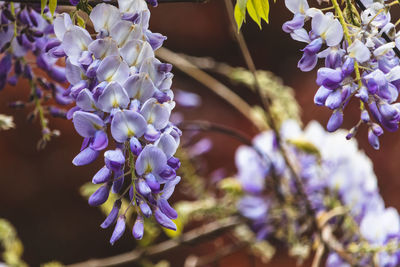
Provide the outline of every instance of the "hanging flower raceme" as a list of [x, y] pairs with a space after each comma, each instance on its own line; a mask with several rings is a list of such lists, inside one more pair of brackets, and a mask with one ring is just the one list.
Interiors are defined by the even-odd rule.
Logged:
[[[64, 105], [72, 103], [72, 99], [63, 95], [65, 89], [60, 85], [66, 81], [65, 67], [57, 65], [57, 60], [47, 54], [48, 49], [60, 42], [54, 36], [53, 26], [51, 22], [51, 15], [47, 8], [44, 9], [42, 17], [40, 10], [33, 7], [22, 4], [14, 3], [0, 2], [0, 18], [1, 22], [0, 33], [0, 51], [4, 54], [0, 60], [0, 90], [4, 88], [6, 84], [14, 85], [18, 82], [19, 78], [24, 78], [28, 80], [31, 89], [29, 101], [19, 101], [9, 104], [13, 108], [31, 107], [35, 110], [28, 115], [28, 120], [32, 121], [38, 115], [42, 128], [43, 138], [38, 142], [38, 147], [42, 148], [52, 135], [58, 135], [58, 130], [50, 131], [47, 120], [44, 115], [48, 114], [54, 117], [65, 117], [65, 111], [51, 104], [46, 106], [46, 110], [42, 105], [50, 98], [54, 98], [58, 104]], [[38, 68], [46, 72], [50, 80], [36, 75], [31, 66], [33, 59]]]
[[175, 230], [176, 226], [172, 220], [177, 218], [177, 214], [168, 201], [180, 179], [176, 172], [180, 165], [178, 160], [174, 155], [179, 144], [181, 131], [168, 120], [175, 105], [171, 88], [172, 77], [170, 64], [162, 63], [155, 58], [154, 51], [160, 47], [166, 37], [148, 30], [150, 13], [144, 0], [120, 0], [117, 7], [107, 4], [99, 4], [91, 10], [90, 19], [96, 32], [95, 38], [84, 28], [74, 25], [69, 15], [65, 13], [58, 15], [54, 21], [54, 30], [60, 44], [52, 47], [49, 52], [55, 56], [66, 56], [66, 77], [71, 85], [64, 94], [76, 100], [76, 105], [68, 113], [68, 118], [72, 119], [75, 129], [84, 139], [80, 153], [73, 160], [73, 165], [80, 166], [93, 162], [100, 154], [104, 155], [104, 166], [93, 177], [92, 183], [102, 185], [89, 199], [89, 205], [96, 206], [103, 204], [108, 198], [110, 191], [120, 195], [109, 215], [100, 227], [107, 228], [116, 222], [115, 229], [110, 241], [112, 245], [125, 231], [126, 211], [120, 211], [122, 197], [130, 197], [130, 207], [136, 210], [137, 218], [133, 228], [133, 236], [139, 240], [143, 235], [143, 218], [153, 216], [161, 226]]
[[[400, 118], [400, 107], [397, 101], [400, 83], [400, 74], [399, 59], [395, 52], [396, 44], [400, 42], [394, 26], [390, 21], [391, 16], [387, 7], [384, 3], [363, 1], [366, 8], [359, 17], [354, 8], [348, 7], [342, 11], [336, 1], [332, 4], [339, 18], [335, 18], [331, 12], [323, 13], [320, 9], [310, 8], [306, 0], [286, 0], [285, 3], [288, 9], [294, 14], [294, 18], [283, 25], [283, 30], [291, 34], [292, 39], [307, 43], [303, 51], [303, 55], [297, 66], [303, 71], [310, 71], [315, 67], [319, 58], [325, 59], [325, 66], [318, 69], [316, 82], [320, 86], [314, 97], [315, 104], [328, 107], [333, 113], [327, 124], [327, 131], [335, 131], [340, 127], [343, 121], [343, 113], [346, 106], [354, 96], [361, 101], [359, 123], [351, 129], [347, 138], [353, 137], [362, 123], [369, 127], [368, 140], [375, 149], [379, 148], [379, 136], [383, 134], [381, 126], [390, 131], [397, 131]], [[311, 29], [308, 33], [304, 27], [307, 21], [311, 21]]]
[[[371, 252], [378, 248], [379, 266], [398, 266], [400, 252], [398, 248], [400, 233], [400, 219], [397, 211], [393, 208], [386, 208], [377, 188], [377, 180], [373, 170], [371, 162], [364, 153], [359, 151], [356, 141], [345, 141], [346, 132], [342, 131], [330, 135], [316, 122], [311, 122], [303, 132], [295, 121], [286, 121], [281, 128], [281, 134], [290, 159], [297, 168], [300, 178], [305, 188], [305, 194], [317, 214], [317, 218], [322, 218], [331, 211], [340, 209], [348, 213], [343, 221], [334, 219], [326, 221], [333, 229], [337, 229], [341, 236], [338, 240], [345, 246], [353, 247], [352, 253], [354, 257], [361, 266], [372, 266], [372, 261], [376, 260]], [[242, 146], [237, 150], [236, 155], [237, 176], [245, 193], [238, 203], [238, 208], [243, 215], [251, 220], [253, 229], [260, 239], [278, 238], [286, 242], [292, 242], [297, 238], [301, 239], [306, 229], [301, 223], [309, 214], [304, 207], [304, 202], [296, 198], [297, 191], [296, 184], [275, 144], [275, 138], [273, 132], [265, 132], [255, 137], [253, 141], [254, 147]], [[325, 266], [347, 266], [345, 261], [332, 250]], [[295, 232], [286, 240], [280, 232], [285, 233], [287, 228]], [[280, 200], [275, 195], [273, 188], [281, 193]], [[278, 178], [280, 186], [274, 183], [274, 178]], [[355, 244], [359, 245], [360, 249], [354, 248]], [[292, 209], [293, 213], [285, 213]], [[290, 228], [293, 222], [294, 228]]]
[[[40, 13], [40, 11], [32, 7], [23, 4], [0, 2], [1, 15], [0, 16], [1, 21], [0, 34], [0, 49], [4, 54], [0, 64], [1, 65], [0, 72], [1, 79], [0, 90], [4, 87], [7, 82], [15, 86], [19, 77], [27, 78], [32, 83], [34, 83], [38, 97], [42, 97], [40, 86], [43, 89], [52, 90], [56, 100], [61, 104], [72, 102], [63, 96], [62, 97], [63, 89], [57, 84], [66, 82], [65, 68], [56, 64], [57, 60], [47, 54], [47, 51], [56, 44], [60, 44], [58, 40], [54, 38], [54, 34], [53, 27], [50, 20], [51, 16], [46, 7], [43, 13], [48, 15], [49, 19], [45, 19]], [[52, 80], [47, 83], [44, 79], [36, 78], [28, 61], [29, 53], [32, 53], [38, 67], [46, 72]]]

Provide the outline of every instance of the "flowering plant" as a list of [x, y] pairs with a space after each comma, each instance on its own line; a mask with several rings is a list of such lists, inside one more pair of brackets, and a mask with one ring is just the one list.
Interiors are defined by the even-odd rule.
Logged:
[[[333, 110], [325, 130], [314, 120], [302, 130], [299, 106], [292, 91], [270, 72], [257, 70], [240, 29], [245, 21], [246, 13], [261, 27], [263, 21], [268, 22], [270, 8], [268, 0], [237, 0], [235, 7], [230, 0], [225, 1], [231, 25], [248, 69], [232, 67], [209, 58], [197, 58], [175, 53], [161, 46], [168, 37], [150, 30], [150, 6], [157, 7], [158, 1], [128, 0], [93, 2], [85, 0], [55, 1], [40, 0], [40, 4], [0, 2], [0, 90], [26, 79], [30, 89], [29, 100], [9, 103], [12, 108], [32, 108], [28, 120], [39, 119], [42, 135], [37, 147], [43, 149], [53, 136], [58, 136], [61, 131], [49, 129], [49, 115], [71, 121], [76, 133], [83, 138], [81, 149], [72, 160], [74, 166], [94, 165], [101, 162], [90, 183], [82, 185], [81, 192], [91, 206], [100, 207], [106, 217], [100, 228], [113, 228], [109, 242], [113, 245], [122, 238], [127, 226], [141, 247], [129, 253], [107, 258], [79, 263], [73, 266], [109, 266], [136, 262], [145, 265], [155, 257], [184, 245], [218, 237], [230, 236], [234, 242], [205, 257], [185, 258], [185, 264], [206, 265], [245, 246], [265, 262], [270, 261], [276, 249], [283, 245], [301, 263], [312, 255], [312, 266], [400, 266], [400, 219], [396, 208], [385, 207], [371, 161], [353, 139], [363, 124], [367, 127], [369, 144], [377, 150], [383, 130], [396, 131], [400, 120], [400, 107], [397, 101], [400, 83], [400, 38], [391, 19], [390, 9], [399, 2], [356, 0], [320, 2], [312, 8], [306, 0], [285, 0], [285, 6], [294, 16], [281, 28], [295, 40], [306, 43], [297, 67], [304, 72], [318, 68], [316, 82], [319, 87], [315, 94], [314, 103]], [[188, 111], [199, 107], [205, 99], [194, 93], [172, 89], [172, 66], [195, 79], [227, 101], [255, 126], [258, 134], [252, 139], [234, 128], [207, 121], [187, 121]], [[219, 146], [207, 137], [198, 139], [200, 132], [213, 131], [242, 142], [234, 154], [236, 169], [230, 176], [228, 168], [207, 169], [207, 153]], [[4, 248], [4, 261], [11, 266], [26, 266], [21, 258], [22, 246], [12, 226], [5, 220], [0, 222], [0, 243]], [[213, 75], [243, 86], [255, 93], [260, 104], [252, 105], [218, 80]], [[344, 121], [344, 109], [355, 100], [359, 103], [359, 120], [349, 131], [339, 130]], [[0, 114], [0, 131], [15, 127], [11, 117]], [[192, 223], [207, 224], [190, 231], [182, 231]], [[175, 201], [170, 201], [176, 187], [179, 192]], [[324, 59], [324, 67], [319, 66], [319, 59]], [[62, 265], [54, 262], [47, 266]]]

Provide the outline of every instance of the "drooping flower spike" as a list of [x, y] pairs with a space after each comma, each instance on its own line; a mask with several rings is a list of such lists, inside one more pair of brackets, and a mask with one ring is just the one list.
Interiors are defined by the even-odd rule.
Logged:
[[[359, 266], [373, 266], [372, 262], [376, 260], [370, 251], [377, 248], [378, 266], [394, 267], [399, 266], [400, 222], [400, 217], [395, 208], [385, 208], [384, 202], [378, 190], [376, 177], [373, 171], [372, 163], [363, 152], [358, 150], [356, 140], [345, 141], [346, 131], [340, 130], [332, 134], [328, 133], [316, 122], [311, 122], [303, 132], [295, 121], [286, 121], [282, 126], [280, 133], [285, 143], [285, 149], [299, 172], [300, 177], [304, 185], [307, 197], [317, 214], [317, 220], [338, 208], [346, 210], [344, 214], [349, 219], [331, 220], [326, 221], [332, 229], [337, 229], [340, 244], [346, 247], [356, 243], [363, 249], [352, 251], [351, 255]], [[291, 246], [293, 239], [285, 239], [285, 233], [287, 229], [295, 231], [287, 237], [301, 236], [306, 228], [301, 223], [302, 219], [310, 216], [303, 207], [303, 200], [296, 200], [291, 203], [297, 191], [293, 180], [282, 156], [275, 146], [274, 134], [270, 131], [260, 134], [253, 139], [253, 147], [242, 146], [236, 151], [235, 160], [238, 171], [237, 176], [244, 192], [238, 203], [238, 208], [242, 215], [250, 220], [250, 224], [259, 239], [272, 239], [277, 238]], [[350, 266], [347, 262], [332, 250], [326, 262], [326, 267]], [[280, 191], [286, 202], [282, 204], [271, 191], [271, 184], [275, 175], [280, 182]], [[261, 155], [267, 155], [268, 161]], [[291, 215], [296, 221], [291, 221]], [[313, 238], [310, 244], [315, 244]], [[296, 224], [292, 229], [291, 223]]]
[[[351, 16], [344, 16], [349, 13], [350, 6], [342, 11], [336, 0], [332, 1], [332, 5], [337, 15], [336, 19], [331, 12], [323, 13], [319, 8], [310, 8], [307, 0], [285, 0], [286, 7], [294, 14], [293, 19], [284, 23], [282, 28], [294, 39], [307, 44], [303, 50], [303, 55], [298, 63], [298, 67], [303, 71], [310, 71], [317, 65], [318, 59], [324, 59], [325, 66], [318, 69], [316, 83], [320, 86], [315, 95], [314, 101], [316, 105], [329, 107], [333, 113], [327, 124], [328, 131], [335, 131], [342, 125], [344, 109], [352, 98], [356, 96], [360, 101], [360, 123], [366, 124], [369, 129], [368, 140], [375, 149], [379, 149], [379, 137], [383, 132], [377, 134], [372, 129], [378, 124], [390, 131], [397, 131], [400, 118], [400, 107], [397, 101], [400, 88], [400, 74], [399, 59], [394, 50], [400, 42], [394, 26], [390, 21], [390, 13], [384, 2], [361, 1], [362, 9], [359, 18], [353, 9]], [[349, 138], [355, 135], [360, 125], [358, 124], [350, 131]], [[310, 28], [309, 32], [305, 28]]]
[[[53, 26], [50, 21], [51, 15], [47, 7], [44, 10], [44, 16], [34, 7], [18, 3], [0, 2], [0, 18], [1, 22], [0, 33], [0, 50], [3, 54], [0, 60], [0, 90], [4, 88], [7, 83], [15, 86], [20, 78], [26, 78], [29, 82], [31, 91], [28, 102], [17, 101], [9, 106], [18, 108], [23, 107], [33, 106], [33, 112], [28, 116], [28, 120], [33, 120], [37, 114], [44, 114], [39, 116], [42, 129], [43, 139], [37, 144], [40, 148], [44, 146], [51, 136], [57, 135], [58, 131], [49, 131], [47, 119], [43, 116], [48, 114], [54, 117], [66, 118], [66, 112], [62, 109], [51, 104], [44, 106], [43, 104], [47, 99], [52, 98], [59, 104], [64, 105], [70, 104], [73, 100], [69, 97], [64, 95], [64, 88], [60, 85], [66, 82], [66, 74], [65, 68], [57, 64], [57, 59], [50, 56], [47, 52], [53, 47], [59, 45], [60, 42], [54, 36]], [[48, 78], [39, 77], [33, 72], [30, 60], [32, 57], [35, 62], [36, 66], [47, 73]], [[45, 15], [49, 19], [44, 19]]]
[[176, 229], [173, 219], [177, 219], [177, 214], [167, 201], [180, 179], [176, 174], [180, 161], [173, 157], [180, 142], [181, 131], [168, 120], [175, 105], [173, 99], [174, 95], [170, 88], [173, 76], [171, 73], [172, 65], [159, 62], [155, 57], [154, 51], [160, 47], [166, 38], [159, 34], [153, 33], [148, 29], [150, 13], [144, 0], [118, 0], [118, 7], [103, 3], [94, 7], [89, 16], [96, 32], [96, 36], [90, 35], [86, 29], [73, 24], [69, 15], [65, 13], [58, 15], [54, 21], [54, 31], [60, 43], [52, 45], [49, 53], [56, 57], [66, 56], [66, 77], [70, 85], [65, 95], [74, 99], [77, 105], [68, 112], [68, 117], [72, 120], [76, 130], [84, 139], [80, 153], [74, 158], [73, 163], [78, 166], [91, 163], [100, 155], [104, 155], [104, 166], [94, 175], [92, 182], [101, 186], [89, 199], [89, 205], [96, 206], [103, 204], [111, 193], [121, 194], [109, 215], [100, 227], [107, 228], [116, 223], [110, 242], [115, 243], [125, 231], [126, 210], [121, 210], [120, 198], [129, 192], [130, 203], [128, 208], [135, 209], [137, 217], [132, 232], [136, 239], [142, 239], [144, 228], [144, 217], [154, 216], [155, 220], [162, 226], [171, 229]]

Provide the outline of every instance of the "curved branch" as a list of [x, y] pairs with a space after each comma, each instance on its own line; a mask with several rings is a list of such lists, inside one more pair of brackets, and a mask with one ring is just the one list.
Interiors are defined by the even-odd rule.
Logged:
[[[252, 108], [249, 104], [223, 84], [210, 75], [205, 72], [196, 66], [180, 55], [169, 50], [165, 48], [160, 48], [156, 51], [156, 55], [163, 60], [169, 62], [177, 68], [210, 89], [216, 94], [222, 98], [230, 104], [251, 122], [254, 123], [253, 112]], [[266, 129], [261, 129], [255, 123], [254, 125], [260, 130], [264, 130]]]
[[227, 126], [207, 121], [195, 120], [197, 121], [185, 121], [178, 125], [179, 128], [183, 130], [196, 131], [211, 131], [216, 132], [230, 136], [236, 139], [242, 143], [249, 146], [253, 146], [251, 139], [242, 133], [235, 129]]
[[178, 248], [184, 245], [193, 245], [211, 237], [216, 236], [242, 223], [242, 220], [237, 216], [232, 216], [227, 218], [212, 222], [195, 229], [187, 232], [181, 235], [180, 238], [168, 240], [158, 244], [145, 248], [139, 248], [129, 252], [106, 258], [100, 259], [94, 259], [66, 266], [73, 267], [99, 267], [116, 266], [124, 264], [136, 262], [146, 257], [158, 256], [165, 253]]

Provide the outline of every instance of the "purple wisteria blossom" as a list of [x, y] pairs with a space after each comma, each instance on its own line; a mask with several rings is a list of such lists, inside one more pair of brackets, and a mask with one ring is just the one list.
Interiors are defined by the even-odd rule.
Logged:
[[[0, 91], [6, 84], [15, 85], [20, 78], [28, 79], [31, 89], [30, 102], [35, 101], [40, 101], [45, 98], [52, 96], [58, 104], [64, 105], [72, 103], [71, 97], [63, 95], [65, 90], [60, 84], [67, 82], [65, 68], [57, 64], [57, 59], [50, 56], [47, 52], [55, 45], [59, 45], [60, 41], [55, 38], [53, 27], [51, 23], [51, 15], [47, 8], [44, 9], [44, 14], [49, 18], [45, 20], [40, 11], [33, 7], [17, 3], [0, 2], [0, 18], [1, 22], [0, 33], [0, 51], [4, 54], [0, 60]], [[29, 57], [33, 57], [38, 68], [46, 72], [50, 79], [40, 78], [36, 76], [32, 69]], [[65, 112], [61, 109], [55, 106], [49, 105], [47, 110], [49, 114], [55, 117], [65, 117]], [[13, 107], [19, 107], [23, 106], [22, 102], [10, 104]], [[50, 129], [43, 129], [44, 132]]]
[[[155, 58], [154, 51], [160, 47], [166, 37], [148, 30], [150, 13], [144, 0], [118, 0], [118, 7], [103, 3], [94, 7], [89, 16], [96, 32], [94, 37], [84, 28], [74, 25], [69, 15], [65, 13], [58, 15], [54, 21], [54, 32], [60, 42], [49, 50], [49, 54], [58, 57], [66, 56], [66, 77], [70, 85], [64, 94], [75, 100], [76, 104], [67, 114], [74, 124], [76, 130], [84, 139], [80, 153], [74, 158], [73, 163], [78, 166], [88, 164], [97, 159], [99, 155], [104, 155], [104, 166], [94, 175], [92, 182], [101, 186], [89, 199], [89, 205], [96, 206], [103, 204], [108, 198], [110, 192], [125, 196], [129, 193], [130, 202], [129, 207], [136, 210], [137, 216], [132, 232], [135, 239], [141, 239], [144, 231], [143, 218], [153, 216], [160, 225], [169, 229], [176, 229], [173, 219], [177, 219], [177, 213], [167, 202], [180, 178], [175, 172], [179, 167], [179, 160], [173, 157], [180, 143], [181, 131], [169, 121], [171, 112], [175, 105], [173, 93], [170, 88], [172, 81], [171, 65], [161, 62]], [[110, 242], [115, 243], [125, 231], [125, 211], [120, 211], [121, 203], [117, 199], [111, 212], [101, 226], [107, 228], [116, 223]]]
[[[307, 44], [303, 50], [303, 55], [297, 66], [303, 71], [311, 71], [317, 64], [319, 58], [324, 59], [326, 65], [318, 69], [316, 83], [320, 86], [314, 97], [315, 105], [324, 106], [334, 111], [327, 125], [327, 130], [331, 132], [336, 130], [343, 124], [343, 114], [345, 108], [353, 96], [359, 99], [361, 115], [360, 121], [350, 132], [347, 138], [353, 137], [362, 123], [366, 124], [369, 129], [368, 139], [372, 147], [379, 149], [379, 136], [383, 134], [381, 126], [390, 131], [397, 131], [400, 118], [400, 107], [397, 101], [400, 88], [400, 73], [399, 60], [393, 49], [400, 46], [400, 39], [396, 33], [395, 26], [390, 21], [391, 17], [389, 11], [383, 2], [364, 1], [365, 10], [361, 12], [359, 23], [348, 22], [350, 25], [344, 25], [330, 12], [324, 13], [316, 8], [310, 8], [306, 0], [285, 0], [286, 7], [295, 15], [293, 19], [283, 24], [283, 30], [291, 35], [293, 39]], [[309, 32], [305, 28], [307, 21], [311, 21], [311, 28]]]
[[[364, 153], [358, 150], [356, 141], [345, 141], [346, 132], [340, 130], [333, 134], [328, 133], [316, 122], [311, 122], [303, 132], [295, 121], [286, 121], [282, 126], [280, 133], [285, 143], [285, 148], [294, 164], [305, 187], [307, 197], [317, 215], [328, 211], [332, 208], [327, 200], [333, 197], [349, 210], [350, 215], [359, 228], [359, 232], [351, 236], [343, 236], [343, 244], [365, 240], [374, 248], [381, 248], [379, 254], [379, 266], [398, 266], [400, 253], [397, 249], [393, 251], [381, 249], [391, 243], [398, 244], [400, 235], [400, 218], [398, 212], [393, 208], [386, 208], [377, 188], [377, 180], [370, 160]], [[259, 239], [267, 239], [278, 231], [276, 224], [273, 224], [273, 214], [270, 210], [277, 206], [279, 202], [273, 197], [267, 184], [271, 184], [272, 176], [276, 176], [283, 184], [289, 185], [289, 191], [283, 190], [282, 194], [286, 196], [295, 192], [293, 179], [275, 143], [275, 137], [271, 130], [260, 134], [253, 139], [253, 147], [242, 146], [237, 150], [235, 158], [238, 171], [237, 177], [241, 184], [245, 195], [239, 200], [238, 208], [242, 215], [250, 219]], [[326, 266], [350, 266], [336, 254], [332, 252], [327, 259]], [[309, 153], [293, 144], [306, 142], [318, 152]], [[361, 266], [370, 266], [373, 259], [365, 255], [360, 261]]]

